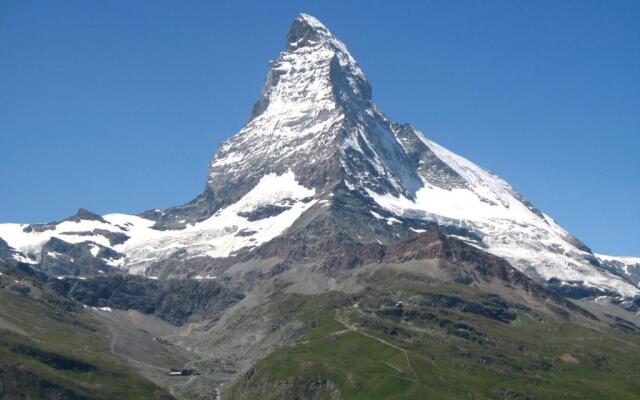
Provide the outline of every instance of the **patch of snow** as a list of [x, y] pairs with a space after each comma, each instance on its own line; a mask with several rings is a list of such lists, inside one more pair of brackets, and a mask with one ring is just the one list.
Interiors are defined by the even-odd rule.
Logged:
[[389, 225], [391, 225], [395, 223], [399, 224], [403, 224], [401, 223], [403, 222], [393, 217], [386, 218], [388, 226]]
[[17, 252], [13, 254], [13, 256], [14, 260], [27, 264], [37, 264], [37, 261], [36, 261], [25, 256], [22, 253], [18, 252]]
[[60, 255], [56, 252], [49, 251], [48, 253], [47, 251], [47, 255], [52, 258], [57, 259]]
[[218, 159], [217, 158], [213, 164], [215, 166], [224, 166], [242, 161], [243, 159], [243, 154], [241, 153], [231, 153], [226, 156], [226, 157]]
[[106, 264], [112, 267], [120, 268], [125, 266], [125, 257], [120, 257], [118, 258], [103, 258]]
[[83, 304], [83, 308], [91, 310], [98, 311], [112, 312], [112, 308], [110, 307], [101, 307], [89, 306], [85, 304]]
[[383, 217], [379, 214], [374, 211], [371, 211], [370, 209], [370, 213], [377, 219], [383, 220], [385, 218]]
[[351, 191], [355, 191], [356, 189], [354, 185], [349, 182], [345, 180], [344, 182], [346, 187]]
[[217, 276], [206, 275], [204, 276], [200, 275], [196, 275], [193, 279], [198, 280], [210, 280], [217, 279]]
[[100, 247], [92, 243], [88, 246], [90, 246], [90, 251], [93, 256], [93, 257], [97, 257], [98, 254], [100, 250]]

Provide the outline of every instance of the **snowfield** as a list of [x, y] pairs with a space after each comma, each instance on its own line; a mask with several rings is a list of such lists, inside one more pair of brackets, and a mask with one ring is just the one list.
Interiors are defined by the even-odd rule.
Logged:
[[[53, 237], [73, 243], [90, 242], [101, 244], [125, 255], [124, 266], [132, 273], [142, 274], [150, 263], [164, 259], [179, 250], [185, 250], [189, 256], [226, 257], [243, 248], [251, 248], [266, 242], [281, 234], [305, 211], [316, 204], [317, 200], [313, 199], [316, 190], [306, 188], [297, 183], [294, 173], [288, 172], [279, 176], [274, 174], [265, 175], [256, 186], [236, 203], [218, 211], [215, 215], [201, 222], [188, 226], [181, 230], [162, 230], [152, 229], [155, 222], [138, 216], [123, 214], [108, 214], [103, 217], [106, 222], [92, 221], [65, 221], [56, 225], [54, 229], [38, 232], [25, 232], [26, 224], [0, 224], [0, 237], [5, 238], [9, 245], [24, 254], [32, 256], [31, 263], [35, 263], [44, 244]], [[250, 212], [267, 205], [282, 206], [285, 210], [277, 215], [252, 221], [238, 214]], [[92, 232], [95, 228], [116, 233], [122, 233], [130, 237], [124, 243], [111, 246], [108, 239], [101, 234], [79, 235], [84, 232]]]
[[[236, 203], [218, 211], [210, 218], [181, 230], [169, 230], [163, 231], [152, 229], [153, 222], [142, 218], [123, 214], [106, 214], [105, 219], [116, 225], [129, 226], [128, 233], [132, 238], [116, 249], [126, 255], [126, 266], [134, 273], [143, 273], [145, 268], [151, 263], [165, 258], [179, 250], [186, 250], [190, 256], [226, 257], [243, 248], [254, 247], [271, 240], [285, 231], [305, 211], [318, 201], [309, 199], [314, 196], [315, 190], [306, 188], [298, 184], [292, 171], [279, 176], [272, 174], [264, 176], [256, 186]], [[251, 222], [238, 214], [254, 211], [260, 206], [285, 204], [291, 207], [277, 215]], [[247, 234], [237, 235], [244, 230]]]

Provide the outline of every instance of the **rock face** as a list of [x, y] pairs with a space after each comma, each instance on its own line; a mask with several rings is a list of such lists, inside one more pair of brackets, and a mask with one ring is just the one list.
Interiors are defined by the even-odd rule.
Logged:
[[0, 239], [0, 260], [2, 261], [9, 262], [14, 259], [16, 252], [7, 244], [8, 243], [1, 238]]
[[328, 247], [347, 249], [393, 243], [399, 239], [438, 226], [440, 230], [510, 262], [516, 268], [538, 281], [580, 282], [601, 292], [633, 297], [639, 293], [633, 273], [620, 273], [614, 268], [603, 268], [603, 261], [499, 177], [431, 141], [411, 125], [393, 123], [373, 103], [371, 87], [360, 67], [342, 42], [314, 17], [302, 13], [292, 24], [286, 37], [286, 49], [270, 66], [264, 86], [244, 128], [221, 145], [209, 164], [208, 178], [204, 192], [188, 204], [164, 210], [147, 211], [139, 216], [112, 214], [101, 217], [83, 210], [68, 220], [42, 225], [1, 224], [0, 235], [23, 261], [34, 263], [53, 273], [92, 274], [101, 268], [73, 271], [70, 265], [55, 269], [48, 255], [50, 247], [64, 248], [58, 240], [70, 243], [77, 253], [86, 265], [87, 251], [101, 267], [117, 267], [142, 274], [161, 269], [164, 277], [192, 275], [233, 264], [234, 260], [282, 256], [319, 254]]
[[170, 280], [165, 282], [157, 280], [151, 280], [136, 276], [111, 276], [85, 280], [69, 279], [51, 281], [56, 291], [65, 296], [88, 306], [97, 307], [111, 307], [126, 310], [136, 310], [146, 314], [154, 315], [175, 325], [182, 325], [190, 321], [197, 321], [209, 318], [215, 321], [223, 310], [244, 298], [242, 294], [228, 289], [213, 280]]

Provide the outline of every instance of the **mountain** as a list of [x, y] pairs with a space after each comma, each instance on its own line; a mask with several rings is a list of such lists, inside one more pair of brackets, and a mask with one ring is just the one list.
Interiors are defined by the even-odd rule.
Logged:
[[614, 274], [584, 245], [497, 176], [431, 141], [411, 125], [393, 123], [374, 105], [369, 82], [345, 46], [315, 18], [302, 14], [295, 20], [287, 34], [287, 50], [271, 63], [266, 82], [244, 128], [220, 146], [210, 164], [205, 192], [187, 205], [144, 213], [139, 216], [112, 214], [101, 217], [82, 209], [70, 219], [43, 225], [0, 224], [0, 236], [19, 254], [15, 257], [40, 265], [43, 270], [59, 275], [98, 273], [114, 267], [127, 269], [133, 273], [145, 273], [151, 265], [181, 252], [190, 257], [222, 258], [255, 249], [281, 235], [331, 217], [340, 233], [359, 243], [387, 243], [434, 225], [442, 226], [472, 245], [509, 260], [517, 269], [542, 282], [552, 279], [594, 287], [603, 292], [632, 297], [639, 294], [638, 285], [625, 274]]
[[[625, 260], [597, 255], [494, 174], [436, 144], [411, 125], [392, 122], [373, 102], [371, 85], [345, 45], [312, 15], [300, 14], [291, 25], [286, 38], [286, 50], [270, 64], [265, 84], [244, 127], [221, 146], [211, 160], [204, 192], [188, 204], [134, 215], [110, 214], [101, 216], [82, 209], [70, 218], [45, 224], [0, 224], [0, 261], [47, 274], [46, 287], [62, 298], [86, 306], [112, 333], [124, 330], [140, 348], [147, 339], [184, 353], [189, 367], [195, 366], [202, 374], [178, 385], [156, 373], [168, 363], [149, 359], [145, 352], [123, 352], [136, 371], [181, 398], [205, 398], [213, 389], [235, 398], [332, 398], [596, 398], [613, 389], [619, 398], [631, 398], [640, 389], [628, 373], [639, 367], [634, 357], [640, 347], [640, 293], [637, 269]], [[99, 313], [107, 306], [114, 314]]]

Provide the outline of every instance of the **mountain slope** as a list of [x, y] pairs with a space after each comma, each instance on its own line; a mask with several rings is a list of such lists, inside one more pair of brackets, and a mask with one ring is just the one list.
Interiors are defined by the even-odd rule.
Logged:
[[0, 262], [0, 399], [170, 399], [171, 395], [140, 375], [122, 358], [110, 352], [110, 331], [97, 317], [95, 313], [59, 295], [48, 285], [46, 276], [20, 264], [12, 265]]
[[[638, 389], [636, 379], [626, 373], [636, 368], [638, 362], [633, 355], [638, 349], [637, 327], [625, 332], [606, 316], [607, 309], [587, 311], [536, 284], [504, 261], [448, 236], [431, 231], [403, 239], [379, 250], [376, 261], [368, 262], [357, 268], [339, 271], [330, 281], [318, 279], [318, 286], [313, 285], [312, 264], [298, 267], [308, 274], [303, 280], [295, 267], [275, 277], [274, 288], [263, 290], [258, 311], [236, 308], [222, 331], [214, 329], [218, 353], [231, 343], [242, 359], [255, 355], [266, 340], [248, 342], [247, 337], [261, 337], [256, 326], [264, 320], [266, 331], [277, 320], [279, 336], [293, 336], [275, 351], [260, 360], [233, 385], [225, 398], [242, 399], [349, 399], [354, 398], [389, 399], [537, 398], [576, 399], [613, 397], [632, 399]], [[234, 335], [221, 333], [235, 324], [241, 324]]]

